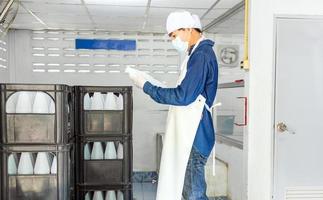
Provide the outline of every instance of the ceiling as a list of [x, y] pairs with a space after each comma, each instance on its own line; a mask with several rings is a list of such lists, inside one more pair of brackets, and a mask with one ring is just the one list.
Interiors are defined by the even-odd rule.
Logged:
[[[211, 22], [225, 13], [240, 2], [242, 0], [204, 0], [200, 1], [194, 0], [20, 0], [22, 5], [19, 8], [18, 14], [11, 28], [26, 29], [56, 29], [97, 30], [120, 31], [164, 32], [165, 32], [165, 22], [168, 14], [175, 10], [180, 10], [184, 9], [189, 11], [202, 17], [202, 22], [203, 26], [207, 25]], [[236, 14], [228, 18], [216, 26], [208, 30], [208, 32], [218, 33], [239, 34], [243, 34], [244, 9], [240, 9]]]

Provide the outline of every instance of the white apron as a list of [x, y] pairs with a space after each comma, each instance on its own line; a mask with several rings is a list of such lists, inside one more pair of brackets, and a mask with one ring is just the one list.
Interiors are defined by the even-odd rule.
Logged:
[[[202, 113], [204, 108], [206, 99], [200, 94], [194, 102], [187, 106], [170, 106], [168, 114], [165, 136], [163, 145], [157, 192], [156, 200], [181, 200], [184, 183], [186, 169], [192, 147], [198, 127], [202, 117]], [[187, 71], [187, 63], [189, 59], [187, 55], [181, 67], [181, 73], [177, 85], [181, 83], [185, 76]], [[193, 52], [203, 38], [201, 38], [195, 46], [192, 52]]]

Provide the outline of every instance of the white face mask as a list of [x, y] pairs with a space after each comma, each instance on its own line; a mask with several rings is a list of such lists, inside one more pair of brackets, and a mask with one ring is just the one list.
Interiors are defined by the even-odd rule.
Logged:
[[183, 53], [187, 51], [189, 46], [188, 43], [189, 42], [185, 42], [181, 40], [179, 36], [177, 36], [172, 42], [173, 47], [178, 51], [181, 53]]

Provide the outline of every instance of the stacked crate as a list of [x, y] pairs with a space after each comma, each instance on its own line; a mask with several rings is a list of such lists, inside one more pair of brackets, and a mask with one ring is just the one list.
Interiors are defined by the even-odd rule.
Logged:
[[81, 200], [103, 199], [132, 200], [132, 186], [131, 182], [132, 172], [132, 87], [103, 87], [81, 86], [76, 86], [74, 90], [76, 98], [75, 111], [76, 153], [76, 199]]
[[71, 170], [74, 162], [74, 131], [73, 129], [74, 99], [72, 88], [64, 85], [0, 84], [0, 118], [1, 122], [0, 129], [0, 186], [1, 190], [0, 195], [0, 199], [7, 200], [69, 200], [74, 198], [73, 184], [74, 182], [74, 174]]

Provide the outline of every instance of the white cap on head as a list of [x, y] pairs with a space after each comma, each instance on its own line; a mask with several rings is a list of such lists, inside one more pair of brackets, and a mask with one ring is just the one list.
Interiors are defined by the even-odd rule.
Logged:
[[192, 28], [196, 28], [202, 31], [202, 26], [199, 16], [195, 14], [192, 15], [192, 16], [195, 22], [194, 27]]
[[194, 28], [195, 23], [196, 23], [192, 15], [187, 11], [177, 11], [170, 13], [168, 16], [166, 25], [167, 33], [169, 34], [179, 29], [184, 28]]

